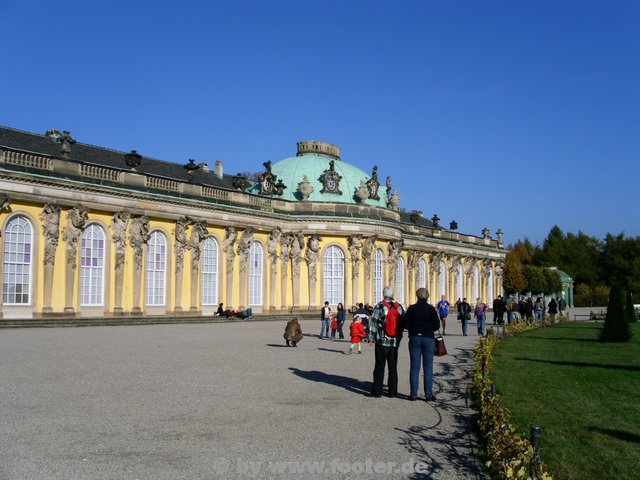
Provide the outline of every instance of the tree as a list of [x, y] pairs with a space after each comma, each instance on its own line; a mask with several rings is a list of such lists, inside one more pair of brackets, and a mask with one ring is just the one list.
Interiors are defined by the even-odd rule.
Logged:
[[531, 265], [523, 265], [523, 274], [526, 281], [528, 290], [534, 293], [542, 293], [546, 292], [545, 287], [546, 287], [545, 270], [544, 268]]
[[634, 323], [638, 321], [638, 318], [636, 314], [634, 306], [631, 292], [627, 290], [626, 294], [625, 311], [625, 318], [628, 323]]
[[604, 327], [599, 338], [601, 342], [628, 342], [631, 337], [631, 333], [629, 325], [625, 318], [624, 307], [624, 298], [622, 288], [618, 285], [611, 288], [607, 310], [607, 315], [604, 323]]
[[509, 250], [521, 265], [528, 264], [532, 264], [535, 252], [535, 248], [525, 236], [525, 240], [520, 240], [514, 245], [509, 247]]
[[545, 268], [543, 274], [545, 281], [545, 286], [544, 293], [551, 294], [562, 290], [562, 283], [558, 271], [554, 269]]
[[607, 233], [604, 245], [602, 250], [601, 259], [602, 272], [608, 284], [612, 285], [616, 284], [627, 290], [638, 292], [640, 287], [640, 237], [632, 238], [625, 238], [623, 233], [616, 236]]
[[585, 284], [580, 284], [575, 287], [574, 296], [574, 303], [576, 307], [593, 307], [592, 298], [592, 289], [589, 285]]
[[537, 250], [535, 255], [536, 263], [546, 266], [557, 266], [562, 265], [563, 261], [561, 260], [565, 257], [566, 245], [565, 236], [561, 229], [555, 224], [551, 229], [547, 237], [544, 241], [541, 249]]
[[523, 291], [526, 288], [527, 284], [522, 271], [522, 265], [517, 257], [512, 250], [507, 253], [505, 260], [505, 265], [503, 271], [503, 287], [508, 294], [511, 294]]

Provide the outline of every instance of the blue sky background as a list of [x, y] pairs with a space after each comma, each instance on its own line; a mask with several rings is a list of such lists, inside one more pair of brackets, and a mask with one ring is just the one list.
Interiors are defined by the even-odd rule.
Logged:
[[428, 218], [437, 213], [445, 225], [455, 218], [462, 232], [480, 235], [481, 228], [502, 229], [508, 244], [526, 236], [541, 244], [553, 225], [602, 238], [608, 232], [640, 236], [640, 1], [494, 1], [256, 0], [238, 1], [70, 1], [0, 0], [0, 124], [41, 134], [53, 128], [69, 130], [78, 141], [176, 162], [224, 160], [225, 172], [260, 171], [265, 160], [277, 161], [295, 154], [296, 141], [314, 139], [340, 145], [343, 159], [369, 173], [376, 163], [382, 180], [390, 175], [406, 210], [421, 209]]

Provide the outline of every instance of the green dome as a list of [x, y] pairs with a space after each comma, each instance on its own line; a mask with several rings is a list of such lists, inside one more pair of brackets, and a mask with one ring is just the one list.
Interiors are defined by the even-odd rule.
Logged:
[[[277, 181], [282, 181], [286, 187], [282, 196], [273, 197], [291, 201], [303, 201], [303, 196], [298, 192], [299, 184], [307, 177], [308, 181], [313, 188], [313, 192], [308, 197], [306, 201], [315, 202], [362, 204], [387, 208], [386, 186], [380, 185], [378, 192], [379, 200], [368, 198], [362, 203], [356, 194], [362, 182], [366, 182], [372, 177], [356, 167], [344, 162], [333, 156], [320, 153], [301, 153], [296, 156], [287, 158], [272, 165], [272, 173], [277, 176]], [[322, 180], [324, 174], [330, 170], [330, 161], [334, 161], [334, 171], [343, 178], [339, 179], [338, 187], [341, 193], [320, 193], [324, 188]], [[257, 182], [246, 191], [257, 194], [260, 190], [260, 184]]]

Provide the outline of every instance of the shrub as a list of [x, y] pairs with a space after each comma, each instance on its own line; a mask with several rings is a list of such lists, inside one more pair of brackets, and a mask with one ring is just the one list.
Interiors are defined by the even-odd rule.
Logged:
[[611, 288], [607, 310], [607, 315], [605, 319], [603, 331], [601, 331], [600, 342], [628, 342], [631, 337], [631, 332], [625, 316], [624, 300], [622, 288], [618, 285]]

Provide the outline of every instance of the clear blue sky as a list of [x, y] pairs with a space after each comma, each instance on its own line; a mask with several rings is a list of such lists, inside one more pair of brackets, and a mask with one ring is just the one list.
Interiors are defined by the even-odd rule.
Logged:
[[369, 173], [376, 163], [381, 177], [391, 176], [405, 210], [421, 209], [428, 218], [437, 213], [445, 225], [455, 218], [462, 232], [480, 235], [481, 228], [504, 229], [507, 244], [525, 236], [540, 243], [553, 225], [602, 238], [608, 232], [640, 236], [640, 1], [516, 1], [234, 0], [223, 1], [70, 1], [0, 0], [0, 124], [41, 134], [52, 128], [69, 130], [78, 141], [177, 162], [223, 160], [226, 173], [262, 170], [262, 162], [294, 156], [297, 140], [316, 139], [340, 145], [343, 159]]

